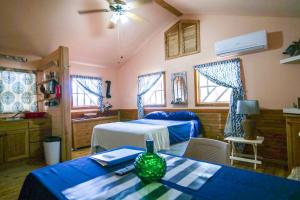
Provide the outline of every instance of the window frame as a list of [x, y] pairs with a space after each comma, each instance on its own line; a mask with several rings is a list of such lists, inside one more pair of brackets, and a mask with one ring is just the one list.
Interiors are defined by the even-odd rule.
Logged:
[[93, 105], [87, 106], [73, 106], [73, 88], [72, 86], [73, 78], [74, 77], [70, 76], [70, 80], [71, 92], [71, 110], [75, 110], [88, 109], [97, 109], [100, 107], [96, 106], [91, 106]]
[[166, 91], [166, 73], [163, 73], [162, 75], [163, 79], [164, 93], [164, 104], [159, 104], [147, 105], [143, 105], [144, 108], [159, 107], [165, 107], [167, 106]]
[[195, 106], [198, 107], [229, 107], [229, 102], [227, 103], [221, 102], [209, 103], [201, 102], [201, 98], [200, 98], [201, 96], [199, 88], [199, 72], [196, 70], [194, 70], [194, 82], [195, 98]]

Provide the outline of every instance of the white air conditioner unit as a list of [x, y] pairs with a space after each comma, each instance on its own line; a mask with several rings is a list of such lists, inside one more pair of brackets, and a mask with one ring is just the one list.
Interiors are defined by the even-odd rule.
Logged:
[[221, 41], [216, 42], [215, 45], [215, 52], [217, 56], [235, 55], [244, 54], [248, 52], [256, 51], [266, 49], [268, 48], [267, 36], [267, 32], [264, 30], [256, 32], [247, 34], [235, 37]]

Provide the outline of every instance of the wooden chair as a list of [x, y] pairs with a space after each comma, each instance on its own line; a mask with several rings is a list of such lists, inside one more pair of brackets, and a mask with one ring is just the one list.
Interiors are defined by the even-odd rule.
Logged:
[[228, 143], [217, 140], [210, 139], [206, 138], [191, 138], [184, 154], [185, 158], [186, 157], [197, 160], [201, 160], [214, 163], [221, 164], [230, 165], [230, 159], [229, 161], [230, 151], [230, 146]]

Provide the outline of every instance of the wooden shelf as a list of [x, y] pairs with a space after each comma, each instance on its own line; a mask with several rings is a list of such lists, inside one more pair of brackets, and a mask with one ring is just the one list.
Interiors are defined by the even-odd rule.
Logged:
[[280, 64], [300, 64], [300, 55], [296, 56], [295, 56], [288, 58], [280, 60]]

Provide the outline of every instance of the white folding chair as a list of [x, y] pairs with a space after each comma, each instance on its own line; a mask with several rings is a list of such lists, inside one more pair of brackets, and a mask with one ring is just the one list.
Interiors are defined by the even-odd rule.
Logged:
[[230, 159], [229, 161], [230, 151], [230, 146], [228, 143], [217, 140], [210, 139], [206, 138], [191, 138], [184, 154], [185, 158], [186, 157], [197, 160], [201, 160], [209, 162], [221, 164], [230, 165]]

